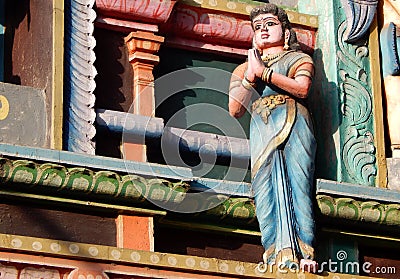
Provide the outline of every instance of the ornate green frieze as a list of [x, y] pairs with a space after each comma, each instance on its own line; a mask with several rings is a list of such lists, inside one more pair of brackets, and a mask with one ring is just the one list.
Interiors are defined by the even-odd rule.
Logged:
[[0, 158], [0, 183], [4, 185], [8, 183], [26, 184], [48, 191], [53, 195], [53, 190], [61, 190], [65, 192], [80, 194], [93, 194], [93, 197], [103, 196], [112, 197], [136, 203], [144, 202], [150, 196], [153, 200], [178, 203], [183, 199], [186, 192], [189, 188], [189, 184], [185, 182], [174, 182], [162, 179], [146, 179], [140, 176], [132, 175], [120, 175], [114, 172], [106, 171], [93, 171], [87, 168], [75, 167], [68, 168], [61, 165], [48, 163], [40, 164], [25, 160], [12, 160], [5, 158]]
[[400, 204], [382, 204], [375, 201], [360, 201], [350, 198], [335, 198], [325, 195], [318, 195], [317, 198], [318, 206], [322, 214], [328, 216], [336, 218], [341, 218], [356, 221], [370, 222], [394, 226], [400, 226]]
[[216, 222], [221, 223], [233, 224], [237, 226], [249, 226], [258, 229], [258, 223], [256, 217], [255, 206], [253, 200], [249, 198], [228, 198], [221, 203], [215, 207], [211, 209], [201, 213], [197, 214], [197, 217], [206, 221], [212, 221]]
[[[148, 202], [150, 198], [159, 208], [168, 203], [170, 209], [172, 204], [176, 204], [175, 208], [189, 204], [193, 207], [199, 209], [195, 215], [202, 219], [225, 223], [234, 223], [257, 225], [253, 200], [249, 198], [231, 197], [222, 194], [210, 193], [200, 199], [195, 195], [189, 195], [188, 191], [190, 186], [187, 182], [175, 182], [162, 179], [148, 179], [135, 175], [121, 175], [115, 172], [99, 170], [95, 171], [80, 167], [66, 167], [58, 164], [46, 163], [41, 164], [26, 160], [13, 160], [6, 158], [0, 158], [0, 185], [3, 189], [10, 190], [15, 189], [14, 185], [23, 186], [18, 191], [35, 191], [51, 196], [73, 195], [77, 198], [83, 198], [93, 200], [105, 200], [109, 203], [120, 203], [143, 207], [157, 207]], [[205, 211], [201, 211], [202, 208], [211, 208]]]
[[[340, 127], [340, 139], [341, 157], [344, 167], [342, 171], [342, 181], [373, 186], [377, 175], [376, 156], [376, 148], [374, 144], [373, 107], [373, 99], [370, 70], [370, 66], [368, 42], [368, 37], [353, 44], [346, 43], [347, 38], [346, 17], [343, 7], [339, 6], [336, 10], [337, 42], [337, 51], [340, 99], [340, 104], [342, 116]], [[338, 5], [340, 1], [335, 1]]]
[[[14, 160], [6, 158], [0, 158], [0, 187], [4, 190], [11, 190], [26, 191], [42, 193], [49, 196], [61, 196], [73, 194], [78, 199], [83, 197], [87, 200], [95, 200], [100, 199], [109, 203], [120, 203], [142, 207], [148, 207], [152, 205], [146, 202], [148, 197], [158, 201], [157, 205], [162, 205], [162, 202], [174, 203], [178, 207], [186, 202], [195, 203], [196, 201], [190, 193], [189, 183], [185, 182], [175, 182], [162, 179], [147, 179], [143, 177], [134, 175], [121, 175], [114, 172], [100, 170], [96, 171], [85, 168], [68, 167], [57, 164], [45, 163], [38, 163], [26, 160]], [[383, 224], [400, 226], [400, 204], [383, 204], [376, 201], [365, 201], [352, 198], [336, 198], [325, 195], [317, 195], [318, 206], [321, 213], [326, 216], [345, 219]], [[210, 204], [199, 204], [198, 208], [211, 208], [205, 211], [187, 215], [178, 214], [179, 216], [202, 219], [207, 222], [255, 227], [257, 226], [255, 207], [253, 199], [245, 197], [232, 197], [215, 193], [200, 201]]]

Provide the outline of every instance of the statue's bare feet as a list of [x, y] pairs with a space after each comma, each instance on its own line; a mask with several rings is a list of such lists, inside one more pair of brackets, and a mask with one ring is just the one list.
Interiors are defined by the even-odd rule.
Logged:
[[300, 268], [303, 272], [304, 271], [311, 273], [317, 273], [318, 267], [318, 265], [316, 261], [308, 259], [301, 259], [300, 264]]
[[268, 256], [267, 252], [266, 250], [263, 254], [263, 261], [266, 265], [268, 263], [268, 259], [269, 255]]

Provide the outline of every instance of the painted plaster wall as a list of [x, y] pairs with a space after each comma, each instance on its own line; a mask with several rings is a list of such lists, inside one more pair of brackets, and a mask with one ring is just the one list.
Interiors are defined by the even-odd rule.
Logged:
[[271, 0], [270, 3], [273, 3], [277, 5], [291, 9], [297, 9], [298, 4], [298, 0]]
[[37, 147], [43, 147], [48, 145], [46, 134], [47, 127], [46, 124], [48, 122], [47, 117], [45, 101], [45, 95], [44, 91], [34, 88], [25, 86], [21, 86], [0, 82], [0, 142]]
[[[22, 1], [7, 1], [6, 6], [6, 12], [7, 16], [6, 21], [5, 44], [5, 55], [4, 82], [33, 87], [45, 91], [46, 108], [49, 113], [51, 109], [52, 79], [52, 24], [53, 2], [46, 0], [26, 0]], [[50, 132], [47, 135], [47, 144], [50, 144]], [[46, 127], [51, 127], [51, 121], [49, 117]]]
[[[109, 215], [102, 216], [89, 211], [85, 212], [75, 212], [70, 209], [62, 211], [61, 208], [42, 208], [37, 205], [27, 204], [25, 200], [25, 205], [0, 203], [0, 221], [1, 219], [0, 233], [11, 234], [54, 239], [104, 245], [116, 246], [116, 233], [115, 216]], [[8, 202], [4, 198], [2, 202]]]
[[22, 3], [6, 2], [7, 17], [6, 28], [7, 43], [6, 56], [8, 58], [6, 62], [6, 81], [11, 83], [35, 87], [40, 89], [51, 88], [51, 68], [52, 46], [52, 2], [44, 0], [34, 1], [26, 0]]

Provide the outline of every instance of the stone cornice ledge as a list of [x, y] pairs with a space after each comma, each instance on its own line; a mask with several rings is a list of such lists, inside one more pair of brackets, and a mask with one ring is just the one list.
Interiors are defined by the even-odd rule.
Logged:
[[[71, 206], [82, 206], [83, 199], [88, 202], [83, 205], [110, 209], [133, 211], [142, 211], [142, 214], [152, 214], [165, 215], [165, 208], [176, 208], [187, 206], [184, 201], [193, 203], [188, 192], [190, 185], [189, 177], [184, 181], [171, 178], [146, 178], [138, 174], [123, 174], [127, 172], [117, 172], [100, 169], [95, 170], [75, 164], [61, 161], [56, 164], [42, 159], [32, 160], [17, 159], [9, 157], [0, 157], [0, 177], [1, 195], [19, 198], [27, 198], [45, 201], [62, 203]], [[323, 180], [317, 180], [317, 199], [319, 210], [324, 216], [391, 226], [400, 226], [400, 203], [397, 199], [398, 192], [382, 189], [357, 185], [351, 185]], [[190, 216], [221, 224], [230, 224], [241, 225], [248, 228], [257, 226], [254, 203], [251, 197], [236, 197], [210, 191], [203, 201], [198, 203], [202, 207]], [[151, 197], [157, 206], [147, 201], [147, 197]], [[3, 148], [3, 156], [7, 149]], [[64, 196], [67, 192], [69, 200]], [[58, 156], [66, 155], [59, 152]], [[163, 207], [168, 202], [168, 207]], [[25, 149], [20, 148], [21, 153]]]
[[334, 181], [322, 180], [317, 180], [317, 202], [321, 213], [326, 216], [356, 221], [374, 223], [391, 226], [400, 226], [400, 192], [385, 189], [345, 183], [339, 183]]
[[68, 167], [62, 164], [7, 158], [3, 156], [0, 160], [0, 195], [20, 199], [31, 199], [41, 202], [59, 203], [69, 206], [114, 210], [151, 215], [165, 215], [165, 209], [172, 209], [179, 212], [191, 205], [191, 212], [195, 212], [195, 217], [224, 224], [231, 224], [256, 227], [255, 207], [252, 199], [248, 197], [232, 197], [212, 191], [205, 192], [204, 195], [198, 195], [195, 201], [188, 191], [190, 187], [190, 182], [173, 179], [159, 178], [148, 178], [135, 174], [126, 174], [103, 170], [92, 170], [86, 167]]

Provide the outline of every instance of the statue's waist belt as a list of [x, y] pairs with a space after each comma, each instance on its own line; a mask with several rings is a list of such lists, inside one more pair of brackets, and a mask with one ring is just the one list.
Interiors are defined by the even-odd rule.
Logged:
[[286, 95], [280, 94], [276, 94], [278, 95], [271, 95], [263, 97], [260, 98], [253, 102], [252, 107], [252, 111], [258, 113], [265, 109], [270, 110], [274, 109], [276, 106], [281, 105], [285, 103], [287, 99], [290, 99], [290, 97]]

